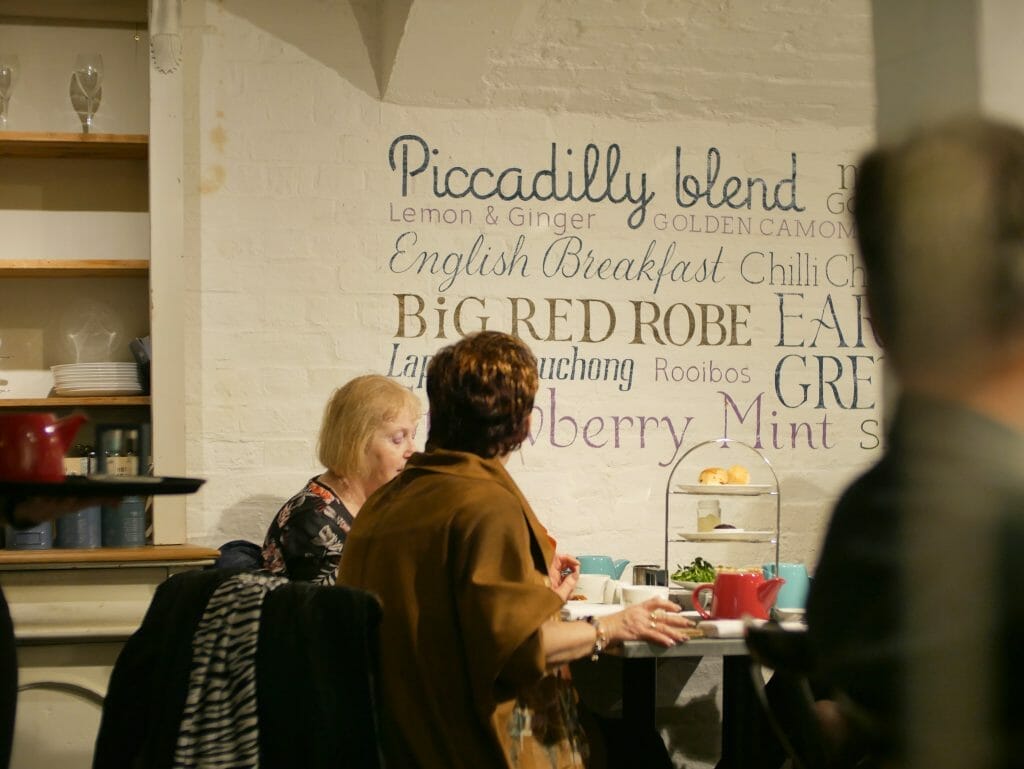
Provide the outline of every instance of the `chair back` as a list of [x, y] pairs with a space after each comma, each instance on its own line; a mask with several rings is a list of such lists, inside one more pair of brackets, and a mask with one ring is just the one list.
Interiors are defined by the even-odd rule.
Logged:
[[[795, 769], [821, 769], [832, 766], [825, 738], [815, 710], [815, 700], [808, 679], [813, 664], [810, 643], [806, 632], [788, 631], [773, 623], [767, 623], [760, 626], [747, 628], [746, 643], [754, 664], [750, 666], [753, 687], [772, 730]], [[766, 687], [762, 666], [772, 670], [770, 682]]]
[[159, 769], [193, 761], [212, 766], [208, 753], [230, 752], [233, 767], [249, 765], [233, 760], [248, 750], [252, 765], [270, 769], [300, 766], [315, 769], [380, 769], [383, 763], [379, 741], [377, 636], [381, 613], [378, 601], [369, 593], [342, 587], [327, 587], [235, 570], [214, 569], [177, 574], [159, 587], [139, 630], [130, 638], [114, 666], [103, 711], [93, 764], [94, 769], [135, 766]]

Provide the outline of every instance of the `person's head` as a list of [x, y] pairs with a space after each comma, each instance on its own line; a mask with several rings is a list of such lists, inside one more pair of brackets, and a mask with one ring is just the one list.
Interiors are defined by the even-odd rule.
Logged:
[[860, 163], [855, 192], [855, 220], [860, 250], [866, 272], [872, 320], [897, 374], [905, 380], [978, 376], [1024, 342], [1024, 132], [1015, 127], [984, 118], [961, 118], [924, 129], [899, 145], [872, 150]]
[[530, 417], [539, 382], [536, 359], [525, 343], [510, 334], [482, 330], [442, 349], [431, 359], [427, 372], [427, 391], [430, 409], [430, 423], [427, 448], [445, 449], [469, 452], [487, 458], [505, 455], [519, 447], [527, 437]]
[[416, 427], [420, 416], [420, 402], [410, 390], [391, 379], [380, 375], [363, 375], [350, 381], [335, 391], [327, 403], [324, 411], [317, 447], [319, 462], [335, 475], [350, 483], [359, 483], [368, 494], [398, 474], [413, 451]]

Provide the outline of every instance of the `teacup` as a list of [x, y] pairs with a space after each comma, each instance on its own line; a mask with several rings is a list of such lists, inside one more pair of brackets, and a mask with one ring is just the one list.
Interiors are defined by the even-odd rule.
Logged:
[[622, 604], [622, 583], [616, 580], [609, 579], [605, 584], [604, 603], [609, 604]]
[[669, 590], [668, 586], [646, 585], [623, 585], [621, 589], [622, 599], [622, 603], [627, 606], [642, 603], [651, 598], [660, 597], [668, 600]]
[[[757, 619], [768, 619], [769, 611], [784, 580], [777, 578], [765, 580], [760, 571], [745, 571], [729, 572], [719, 571], [713, 584], [702, 584], [694, 589], [691, 596], [694, 609], [705, 619], [739, 619], [747, 616]], [[712, 592], [710, 613], [705, 610], [701, 596], [706, 591]]]
[[590, 602], [601, 603], [605, 602], [606, 587], [610, 580], [607, 575], [599, 574], [580, 574], [573, 595], [579, 597], [581, 596]]
[[766, 579], [780, 577], [784, 579], [785, 583], [780, 590], [775, 602], [775, 607], [790, 609], [801, 609], [805, 607], [810, 582], [806, 566], [801, 563], [778, 563], [778, 574], [774, 563], [763, 564], [763, 573]]

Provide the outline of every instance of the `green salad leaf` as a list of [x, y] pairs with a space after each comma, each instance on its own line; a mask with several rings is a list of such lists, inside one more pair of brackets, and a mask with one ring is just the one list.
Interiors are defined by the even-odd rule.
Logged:
[[677, 564], [677, 570], [671, 575], [671, 579], [680, 582], [698, 582], [702, 583], [713, 582], [715, 578], [715, 569], [709, 562], [700, 557], [696, 557], [686, 568], [682, 567]]

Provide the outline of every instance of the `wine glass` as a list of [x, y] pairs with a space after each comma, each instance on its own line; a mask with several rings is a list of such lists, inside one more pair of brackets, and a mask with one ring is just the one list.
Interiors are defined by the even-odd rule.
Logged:
[[96, 100], [100, 93], [103, 75], [103, 64], [102, 55], [95, 53], [81, 53], [76, 56], [73, 77], [86, 100], [86, 115], [83, 125], [83, 133], [89, 133], [92, 126], [93, 116], [96, 106]]
[[0, 54], [0, 130], [6, 130], [7, 124], [8, 105], [11, 91], [16, 80], [19, 69], [19, 61], [17, 56], [12, 54]]

